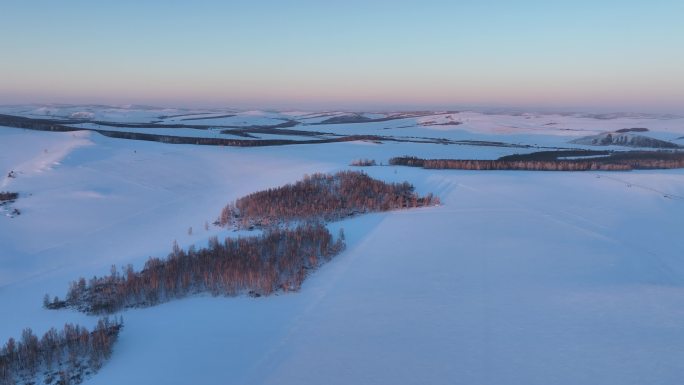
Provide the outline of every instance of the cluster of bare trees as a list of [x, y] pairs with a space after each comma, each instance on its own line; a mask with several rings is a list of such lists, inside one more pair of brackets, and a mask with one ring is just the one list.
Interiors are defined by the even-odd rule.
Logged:
[[86, 374], [94, 374], [111, 355], [113, 346], [123, 325], [123, 320], [112, 321], [108, 318], [102, 318], [92, 331], [78, 325], [66, 324], [62, 330], [51, 328], [40, 339], [29, 327], [23, 331], [20, 340], [10, 338], [5, 345], [0, 348], [0, 384], [7, 385], [19, 383], [35, 383], [36, 376], [40, 373], [46, 377], [46, 383], [56, 382], [62, 384], [80, 383]]
[[55, 308], [66, 306], [92, 314], [111, 313], [124, 308], [152, 306], [162, 302], [200, 292], [208, 292], [214, 295], [236, 295], [246, 293], [254, 296], [267, 295], [279, 290], [286, 291], [299, 289], [309, 270], [330, 259], [344, 249], [344, 237], [343, 232], [335, 241], [325, 226], [319, 223], [306, 223], [290, 229], [272, 229], [259, 236], [232, 239], [227, 237], [222, 244], [215, 238], [211, 239], [207, 248], [196, 250], [192, 247], [186, 252], [176, 246], [166, 259], [150, 258], [141, 271], [135, 271], [131, 264], [119, 271], [112, 266], [111, 274], [103, 277], [95, 277], [87, 281], [83, 277], [71, 284], [66, 299], [61, 302], [57, 297], [48, 307]]
[[[343, 231], [334, 239], [322, 221], [335, 220], [358, 213], [430, 205], [440, 202], [431, 195], [419, 197], [409, 183], [385, 183], [371, 178], [364, 173], [346, 171], [334, 175], [314, 174], [292, 185], [255, 193], [238, 200], [224, 209], [220, 221], [224, 225], [231, 223], [238, 227], [264, 226], [266, 230], [260, 235], [240, 238], [226, 238], [222, 243], [214, 236], [206, 248], [182, 250], [175, 244], [171, 253], [165, 259], [149, 258], [142, 270], [136, 271], [131, 264], [119, 270], [113, 265], [109, 275], [90, 279], [81, 278], [71, 283], [65, 299], [45, 297], [42, 304], [49, 309], [68, 307], [91, 314], [110, 314], [125, 308], [151, 306], [177, 298], [204, 292], [214, 295], [230, 295], [248, 294], [252, 296], [268, 295], [278, 291], [298, 290], [309, 272], [341, 252], [345, 247]], [[122, 324], [102, 319], [92, 332], [78, 326], [67, 324], [62, 332], [52, 328], [40, 340], [27, 328], [20, 342], [10, 340], [0, 352], [0, 385], [14, 384], [18, 381], [32, 384], [37, 372], [44, 369], [45, 383], [68, 384], [81, 382], [84, 377], [97, 371], [109, 356]]]
[[238, 228], [267, 227], [314, 218], [326, 221], [333, 221], [360, 213], [425, 206], [440, 203], [430, 194], [422, 198], [416, 194], [412, 185], [406, 182], [400, 183], [386, 183], [372, 178], [362, 172], [342, 171], [333, 175], [325, 174], [306, 175], [303, 180], [280, 187], [257, 192], [243, 197], [228, 205], [223, 209], [218, 222], [222, 225], [230, 224]]
[[18, 193], [14, 192], [0, 192], [0, 202], [6, 201], [10, 201], [15, 200], [18, 198]]
[[262, 235], [235, 239], [227, 238], [221, 243], [213, 237], [206, 248], [182, 250], [176, 245], [166, 259], [150, 258], [141, 271], [135, 271], [131, 264], [119, 270], [114, 265], [109, 275], [88, 280], [81, 278], [71, 283], [65, 300], [46, 295], [43, 303], [46, 308], [53, 309], [68, 307], [92, 314], [109, 314], [125, 308], [150, 306], [176, 298], [203, 292], [219, 295], [249, 294], [254, 296], [267, 295], [280, 290], [285, 291], [298, 290], [309, 271], [344, 250], [344, 235], [342, 231], [336, 241], [323, 223], [359, 213], [429, 205], [439, 203], [431, 194], [423, 198], [415, 194], [413, 186], [408, 183], [387, 183], [373, 179], [364, 173], [345, 171], [333, 175], [313, 174], [294, 184], [249, 195], [224, 208], [220, 223], [244, 227], [262, 226], [266, 229]]
[[497, 160], [469, 160], [447, 159], [423, 159], [409, 156], [392, 158], [389, 163], [395, 165], [418, 167], [429, 169], [493, 170], [519, 170], [542, 171], [592, 171], [596, 170], [609, 171], [628, 171], [634, 169], [659, 169], [684, 168], [684, 153], [648, 152], [629, 152], [627, 153], [616, 153], [601, 158], [581, 159], [534, 159], [534, 153], [527, 156], [520, 156], [516, 159], [509, 159], [501, 158]]
[[377, 164], [375, 160], [371, 159], [356, 159], [350, 163], [350, 166], [361, 167], [376, 166]]

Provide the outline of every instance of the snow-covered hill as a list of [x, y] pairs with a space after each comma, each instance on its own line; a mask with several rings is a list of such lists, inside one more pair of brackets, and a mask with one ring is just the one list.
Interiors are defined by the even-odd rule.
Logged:
[[622, 146], [629, 147], [650, 148], [667, 149], [680, 148], [680, 146], [674, 143], [649, 137], [647, 136], [634, 134], [630, 132], [607, 132], [596, 135], [579, 138], [572, 141], [571, 143], [576, 144], [599, 146]]
[[[412, 182], [421, 194], [432, 192], [442, 199], [443, 206], [363, 216], [331, 225], [334, 232], [342, 226], [347, 236], [348, 250], [312, 275], [299, 292], [262, 298], [201, 296], [124, 312], [125, 325], [110, 361], [88, 384], [417, 384], [676, 384], [684, 375], [684, 270], [682, 230], [684, 214], [684, 170], [583, 173], [490, 172], [439, 170], [380, 166], [363, 169], [376, 179]], [[149, 256], [165, 257], [175, 239], [181, 246], [204, 245], [210, 237], [237, 234], [209, 225], [227, 202], [250, 192], [295, 181], [308, 173], [347, 169], [352, 159], [369, 158], [384, 164], [393, 156], [489, 158], [526, 151], [522, 148], [373, 141], [249, 148], [179, 145], [107, 138], [93, 132], [46, 132], [0, 127], [0, 191], [19, 191], [20, 217], [0, 217], [0, 341], [19, 336], [27, 325], [40, 334], [51, 327], [74, 321], [92, 328], [97, 318], [67, 310], [51, 311], [40, 308], [44, 293], [63, 296], [71, 279], [108, 274], [111, 264], [141, 267]], [[649, 127], [649, 136], [671, 140], [683, 134], [681, 120], [626, 117], [607, 119], [554, 115], [490, 115], [476, 112], [443, 113], [364, 123], [297, 125], [298, 129], [341, 132], [391, 132], [395, 135], [500, 141], [565, 146], [570, 138], [628, 127]], [[249, 112], [255, 119], [306, 116], [301, 112]], [[231, 111], [192, 111], [200, 114], [226, 115]], [[247, 112], [232, 111], [251, 124]], [[18, 177], [5, 178], [11, 169]], [[106, 112], [92, 108], [96, 117]]]
[[[120, 106], [76, 105], [30, 105], [26, 106], [0, 106], [0, 114], [4, 114], [62, 121], [74, 127], [182, 136], [236, 139], [235, 133], [221, 133], [227, 129], [252, 129], [252, 138], [259, 139], [289, 138], [306, 139], [300, 132], [320, 133], [338, 135], [378, 135], [402, 138], [429, 138], [453, 140], [484, 140], [534, 144], [545, 146], [568, 146], [565, 137], [570, 140], [638, 127], [648, 130], [647, 136], [661, 141], [672, 141], [684, 135], [684, 117], [671, 115], [625, 114], [540, 113], [453, 111], [378, 112], [332, 111], [315, 112], [293, 111], [240, 110], [229, 108], [200, 109], [151, 107], [134, 105]], [[272, 127], [281, 132], [254, 132]], [[631, 145], [629, 140], [614, 145]], [[625, 133], [624, 137], [631, 137], [637, 133]]]

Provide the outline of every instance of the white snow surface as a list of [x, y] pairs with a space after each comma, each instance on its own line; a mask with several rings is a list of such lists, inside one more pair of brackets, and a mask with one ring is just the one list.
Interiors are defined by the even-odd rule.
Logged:
[[[362, 216], [329, 225], [333, 233], [344, 227], [348, 249], [309, 277], [300, 292], [260, 298], [198, 296], [153, 307], [122, 312], [126, 323], [111, 359], [87, 384], [617, 384], [678, 384], [684, 376], [684, 236], [684, 170], [609, 173], [486, 172], [385, 167], [362, 168], [372, 176], [387, 181], [410, 181], [420, 193], [433, 192], [442, 199], [442, 206]], [[211, 235], [234, 236], [232, 232], [203, 224], [214, 220], [225, 203], [253, 191], [296, 181], [306, 173], [342, 170], [354, 159], [369, 158], [384, 162], [397, 155], [491, 158], [522, 150], [508, 148], [402, 143], [377, 144], [364, 142], [248, 148], [177, 145], [106, 138], [92, 132], [48, 133], [0, 127], [0, 190], [21, 193], [14, 206], [23, 212], [17, 218], [0, 217], [0, 341], [19, 336], [27, 325], [38, 333], [70, 321], [91, 327], [97, 319], [69, 310], [51, 311], [40, 308], [43, 294], [63, 296], [72, 279], [107, 274], [110, 265], [132, 263], [139, 269], [148, 256], [165, 257], [175, 239], [181, 246], [204, 245]], [[560, 131], [525, 128], [500, 133], [484, 130], [486, 114], [477, 114], [482, 131], [456, 126], [415, 126], [410, 132], [424, 136], [431, 132], [459, 132], [483, 140], [511, 135], [530, 144], [542, 137], [564, 144], [568, 140]], [[380, 122], [345, 126], [371, 133]], [[525, 121], [519, 116], [490, 118], [492, 127], [504, 120]], [[575, 121], [586, 117], [543, 117]], [[13, 169], [18, 178], [4, 178]], [[328, 126], [308, 126], [325, 132]], [[248, 112], [259, 120], [264, 114]]]
[[[39, 105], [0, 106], [0, 113], [38, 118], [64, 119], [69, 120], [74, 118], [99, 121], [138, 123], [187, 124], [218, 126], [276, 125], [294, 119], [301, 123], [294, 129], [321, 131], [335, 131], [339, 133], [436, 137], [444, 137], [452, 139], [468, 139], [467, 135], [490, 136], [501, 138], [535, 135], [539, 137], [568, 137], [564, 142], [579, 137], [627, 128], [646, 128], [650, 131], [644, 135], [664, 140], [675, 140], [684, 134], [684, 116], [668, 115], [619, 113], [607, 114], [563, 113], [489, 113], [473, 111], [399, 112], [377, 112], [325, 111], [321, 112], [242, 110], [227, 108], [204, 109], [196, 108], [172, 108], [132, 105], [106, 106], [100, 105], [74, 105], [48, 104]], [[327, 119], [341, 116], [360, 116], [373, 119], [393, 117], [397, 119], [374, 122], [350, 124], [318, 124]], [[460, 125], [442, 125], [456, 122]]]

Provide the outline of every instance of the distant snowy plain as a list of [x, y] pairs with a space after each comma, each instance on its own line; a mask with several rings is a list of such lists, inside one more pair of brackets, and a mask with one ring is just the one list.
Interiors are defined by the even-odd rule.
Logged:
[[[110, 361], [86, 384], [621, 384], [679, 384], [684, 373], [684, 170], [621, 172], [545, 172], [429, 170], [382, 166], [363, 168], [370, 176], [388, 181], [409, 181], [422, 193], [433, 192], [442, 199], [442, 206], [362, 216], [330, 225], [331, 229], [345, 228], [348, 250], [311, 275], [300, 292], [260, 298], [200, 296], [121, 313], [126, 323]], [[537, 149], [392, 142], [357, 142], [248, 148], [178, 145], [107, 138], [93, 132], [49, 133], [0, 126], [0, 190], [18, 191], [22, 196], [12, 205], [23, 213], [15, 218], [0, 216], [0, 341], [19, 336], [25, 326], [39, 333], [72, 321], [92, 327], [97, 319], [69, 310], [51, 311], [40, 308], [44, 293], [63, 296], [72, 279], [107, 274], [112, 264], [142, 266], [149, 256], [165, 257], [175, 239], [182, 247], [205, 245], [210, 236], [237, 236], [231, 231], [210, 226], [226, 203], [250, 192], [295, 181], [307, 173], [344, 170], [353, 159], [369, 158], [385, 164], [392, 156], [411, 155], [435, 158], [493, 158]], [[377, 122], [296, 126], [317, 131], [495, 141], [544, 146], [573, 147], [567, 143], [576, 137], [631, 127], [648, 127], [650, 136], [683, 144], [684, 119], [636, 116], [600, 117], [577, 115], [450, 113]], [[206, 120], [241, 125], [277, 124], [287, 117], [325, 119], [305, 112], [186, 111], [94, 106], [19, 106], [0, 109], [2, 113], [30, 116], [85, 117], [112, 121], [151, 122], [165, 116], [193, 113], [185, 117], [237, 116]], [[459, 125], [429, 125], [459, 120]], [[5, 177], [11, 169], [18, 177]]]

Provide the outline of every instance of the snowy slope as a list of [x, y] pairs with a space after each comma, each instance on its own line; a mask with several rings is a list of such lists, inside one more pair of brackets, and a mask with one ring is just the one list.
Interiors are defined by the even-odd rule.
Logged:
[[[301, 162], [215, 147], [173, 146], [156, 143], [109, 139], [93, 133], [47, 133], [0, 127], [0, 141], [3, 170], [17, 170], [18, 178], [4, 180], [2, 190], [19, 191], [20, 197], [14, 205], [22, 211], [22, 215], [12, 219], [0, 216], [0, 298], [16, 306], [9, 316], [0, 317], [0, 339], [20, 335], [22, 327], [31, 326], [39, 333], [56, 324], [48, 322], [59, 312], [40, 311], [40, 301], [46, 292], [56, 295], [63, 294], [69, 282], [81, 275], [89, 276], [105, 271], [112, 264], [121, 265], [132, 262], [139, 266], [151, 255], [166, 256], [174, 240], [185, 246], [195, 242], [203, 243], [219, 229], [204, 230], [205, 223], [216, 219], [220, 210], [228, 201], [258, 189], [289, 182], [314, 171], [324, 171], [330, 167], [322, 162]], [[53, 154], [62, 154], [57, 165]], [[189, 226], [194, 228], [192, 237], [187, 234]]]
[[[421, 170], [399, 170], [395, 178], [417, 180], [423, 189], [439, 190], [446, 199], [443, 207], [368, 216], [343, 224], [352, 247], [306, 282], [301, 293], [256, 300], [199, 298], [175, 302], [156, 309], [128, 312], [129, 325], [113, 360], [92, 383], [158, 383], [181, 384], [196, 381], [209, 384], [393, 383], [602, 384], [674, 384], [683, 374], [684, 325], [682, 280], [684, 269], [678, 250], [684, 247], [680, 232], [684, 201], [664, 198], [661, 194], [590, 174], [497, 173], [486, 176], [463, 172], [445, 172], [427, 176]], [[684, 174], [672, 173], [662, 177], [648, 173], [631, 175], [630, 180], [680, 194], [684, 192]], [[392, 179], [393, 172], [379, 171], [372, 174]]]
[[[123, 313], [126, 324], [111, 361], [88, 384], [177, 384], [426, 383], [537, 384], [675, 384], [684, 374], [684, 321], [683, 262], [684, 174], [681, 170], [616, 173], [564, 173], [439, 171], [385, 166], [364, 169], [375, 178], [414, 183], [420, 193], [435, 192], [444, 204], [439, 207], [364, 216], [331, 225], [345, 228], [349, 249], [307, 280], [301, 292], [258, 299], [197, 297]], [[363, 142], [252, 148], [175, 145], [112, 139], [88, 132], [48, 133], [0, 127], [0, 189], [20, 192], [16, 205], [24, 213], [16, 218], [0, 217], [0, 302], [9, 310], [0, 317], [0, 340], [20, 335], [22, 327], [30, 326], [38, 333], [68, 321], [92, 326], [96, 319], [70, 311], [48, 311], [40, 308], [44, 293], [62, 296], [73, 278], [107, 274], [110, 264], [141, 266], [148, 256], [164, 256], [175, 239], [181, 246], [204, 245], [211, 235], [228, 236], [227, 231], [203, 225], [214, 220], [225, 202], [253, 191], [294, 181], [306, 173], [345, 170], [353, 159], [372, 158], [384, 163], [393, 156], [494, 158], [524, 149], [389, 142], [382, 144]], [[536, 135], [531, 128], [508, 133], [487, 130], [486, 119], [493, 128], [543, 118], [474, 114], [460, 126], [395, 127], [384, 131], [405, 130], [410, 134], [481, 138], [516, 138], [524, 143], [565, 143], [570, 139], [558, 130]], [[400, 121], [348, 125], [343, 129], [373, 132]], [[580, 119], [591, 119], [588, 130], [600, 119], [562, 116], [570, 126]], [[5, 179], [6, 170], [18, 170], [17, 179]], [[303, 126], [323, 131], [326, 126]]]

